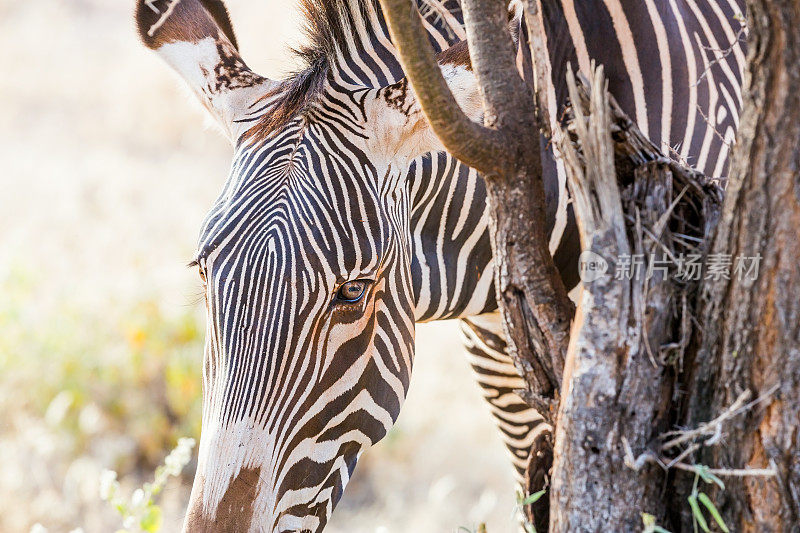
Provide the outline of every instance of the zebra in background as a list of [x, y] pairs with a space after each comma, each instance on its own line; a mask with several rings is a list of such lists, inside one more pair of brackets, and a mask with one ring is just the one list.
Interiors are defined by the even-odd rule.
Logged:
[[[441, 151], [405, 79], [376, 0], [302, 0], [310, 44], [300, 51], [306, 67], [285, 81], [270, 80], [252, 72], [240, 58], [229, 15], [221, 0], [137, 0], [136, 18], [141, 38], [182, 76], [235, 146], [230, 175], [204, 222], [194, 263], [203, 282], [208, 316], [203, 371], [203, 425], [197, 471], [184, 527], [185, 531], [319, 531], [324, 528], [363, 451], [383, 437], [397, 418], [408, 388], [413, 358], [415, 322], [462, 317], [472, 364], [519, 471], [524, 470], [531, 441], [544, 426], [538, 416], [513, 392], [523, 386], [507, 354], [496, 311], [484, 188], [480, 177]], [[655, 142], [664, 143], [709, 175], [724, 172], [728, 146], [737, 126], [743, 58], [735, 21], [742, 0], [564, 0], [544, 3], [541, 16], [547, 35], [556, 112], [565, 106], [564, 74], [568, 62], [585, 69], [592, 57], [605, 65], [613, 95]], [[445, 77], [460, 106], [473, 120], [481, 120], [480, 100], [465, 44], [458, 1], [426, 0], [424, 21]], [[547, 139], [542, 140], [551, 250], [568, 287], [576, 286], [579, 244], [561, 166]]]

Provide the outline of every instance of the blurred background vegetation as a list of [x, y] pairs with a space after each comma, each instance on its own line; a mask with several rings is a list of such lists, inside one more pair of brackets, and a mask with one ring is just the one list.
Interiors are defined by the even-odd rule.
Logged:
[[[86, 533], [115, 531], [120, 518], [97, 495], [102, 469], [117, 469], [125, 492], [152, 480], [153, 470], [182, 436], [200, 436], [200, 375], [205, 317], [195, 270], [187, 268], [203, 216], [224, 182], [231, 150], [222, 137], [204, 127], [204, 117], [168, 69], [138, 43], [132, 25], [133, 0], [0, 0], [0, 273], [0, 532], [26, 532], [38, 521], [54, 533], [81, 526]], [[512, 471], [461, 351], [456, 323], [418, 326], [415, 377], [399, 422], [386, 439], [364, 455], [328, 530], [332, 532], [406, 532], [453, 531], [487, 521], [491, 532], [515, 531]], [[277, 78], [294, 68], [288, 46], [299, 42], [299, 20], [291, 0], [228, 0], [244, 56], [255, 70]], [[170, 480], [163, 492], [164, 532], [179, 531], [194, 469], [191, 462], [182, 478]]]

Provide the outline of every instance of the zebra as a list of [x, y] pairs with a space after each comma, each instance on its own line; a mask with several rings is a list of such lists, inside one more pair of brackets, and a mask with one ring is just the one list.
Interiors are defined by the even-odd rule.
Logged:
[[[310, 43], [299, 51], [305, 67], [284, 81], [270, 80], [251, 71], [240, 57], [229, 13], [221, 0], [137, 0], [135, 16], [140, 39], [176, 70], [216, 120], [235, 148], [230, 173], [200, 232], [194, 266], [202, 280], [208, 317], [203, 365], [203, 421], [197, 469], [184, 526], [184, 531], [322, 531], [342, 494], [362, 453], [386, 434], [398, 416], [411, 378], [415, 322], [461, 318], [471, 363], [520, 475], [525, 471], [531, 442], [547, 425], [515, 392], [524, 386], [509, 357], [495, 299], [485, 190], [480, 176], [445, 153], [428, 126], [399, 63], [377, 0], [301, 0]], [[605, 65], [610, 90], [622, 107], [652, 139], [708, 175], [723, 176], [738, 122], [745, 51], [740, 23], [744, 0], [560, 0], [543, 3], [538, 15], [546, 32], [554, 122], [566, 104], [565, 76], [568, 63], [586, 72], [592, 58]], [[417, 0], [444, 75], [460, 106], [474, 121], [482, 118], [480, 98], [470, 65], [458, 0]], [[550, 249], [567, 287], [576, 287], [579, 243], [562, 166], [548, 139], [542, 138]], [[519, 30], [520, 58], [526, 56], [525, 31]]]

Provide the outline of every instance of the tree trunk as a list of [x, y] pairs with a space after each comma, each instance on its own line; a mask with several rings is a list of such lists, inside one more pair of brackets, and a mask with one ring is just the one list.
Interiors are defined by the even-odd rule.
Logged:
[[[723, 211], [713, 245], [713, 253], [740, 258], [761, 258], [759, 276], [754, 280], [733, 275], [729, 279], [709, 280], [703, 285], [703, 306], [699, 313], [703, 326], [698, 352], [689, 361], [685, 426], [695, 427], [725, 410], [745, 390], [763, 399], [759, 404], [729, 421], [724, 427], [725, 445], [703, 447], [698, 462], [718, 468], [775, 468], [778, 478], [745, 476], [726, 479], [725, 490], [714, 489], [712, 499], [718, 504], [728, 525], [735, 531], [800, 531], [800, 265], [800, 9], [800, 0], [752, 0], [748, 2], [750, 34], [749, 65], [745, 81], [744, 108]], [[678, 473], [678, 509], [690, 490], [691, 478]], [[691, 527], [691, 515], [684, 511], [680, 520], [685, 528]]]
[[[721, 194], [716, 187], [705, 183], [705, 178], [665, 158], [609, 98], [601, 67], [591, 82], [591, 96], [569, 77], [571, 107], [570, 133], [563, 132], [561, 145], [582, 239], [581, 271], [584, 284], [565, 366], [562, 402], [556, 423], [550, 531], [599, 531], [611, 526], [614, 531], [633, 531], [642, 527], [642, 511], [661, 517], [666, 512], [662, 490], [667, 476], [649, 450], [675, 418], [671, 402], [676, 381], [676, 354], [685, 347], [689, 337], [689, 325], [680, 319], [697, 284], [675, 282], [668, 258], [688, 252], [686, 238], [703, 241], [704, 230], [716, 220]], [[637, 263], [641, 257], [641, 269], [629, 268]]]

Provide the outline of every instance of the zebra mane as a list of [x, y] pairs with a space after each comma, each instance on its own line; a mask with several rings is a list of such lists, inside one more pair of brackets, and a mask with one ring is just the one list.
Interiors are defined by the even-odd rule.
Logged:
[[304, 30], [309, 43], [294, 51], [305, 61], [307, 66], [312, 66], [320, 60], [331, 61], [340, 51], [344, 50], [358, 28], [366, 28], [371, 12], [377, 13], [382, 21], [381, 7], [378, 0], [299, 0], [300, 10], [304, 18]]
[[[307, 44], [292, 50], [301, 60], [301, 68], [282, 81], [263, 98], [270, 103], [256, 111], [262, 114], [247, 136], [267, 137], [304, 110], [323, 89], [332, 69], [356, 47], [362, 46], [361, 38], [389, 37], [379, 0], [298, 0]], [[416, 0], [437, 51], [461, 39], [452, 28], [454, 24], [462, 24], [459, 0]], [[388, 79], [385, 83], [391, 83], [402, 77], [402, 70], [398, 59], [391, 53], [384, 58], [395, 79]], [[364, 79], [351, 81], [364, 83]]]

